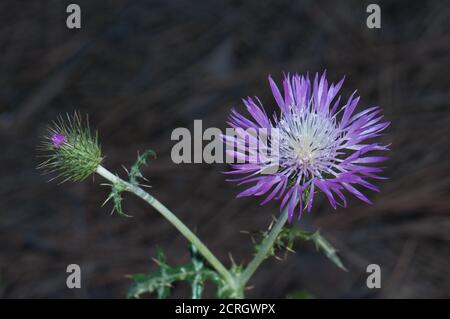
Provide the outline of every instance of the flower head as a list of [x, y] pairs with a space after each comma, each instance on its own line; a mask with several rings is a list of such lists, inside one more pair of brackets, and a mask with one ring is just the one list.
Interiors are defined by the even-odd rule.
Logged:
[[[289, 220], [293, 217], [295, 209], [298, 205], [299, 216], [304, 209], [310, 211], [316, 190], [320, 190], [325, 194], [334, 209], [338, 205], [347, 206], [344, 189], [367, 203], [372, 202], [354, 186], [361, 186], [378, 192], [377, 187], [367, 181], [368, 178], [383, 179], [378, 175], [383, 169], [366, 165], [385, 161], [386, 157], [369, 155], [373, 151], [387, 151], [389, 146], [372, 142], [391, 123], [382, 121], [381, 108], [371, 107], [354, 114], [359, 98], [354, 91], [344, 105], [340, 105], [340, 96], [336, 98], [344, 80], [328, 85], [325, 71], [321, 77], [317, 73], [312, 84], [308, 75], [285, 76], [283, 83], [283, 96], [270, 76], [269, 82], [276, 102], [281, 111], [279, 116], [275, 114], [271, 119], [267, 114], [258, 98], [248, 98], [243, 101], [252, 119], [248, 119], [233, 109], [228, 122], [234, 129], [253, 130], [266, 129], [274, 134], [266, 141], [250, 142], [256, 134], [228, 136], [223, 137], [227, 144], [236, 146], [227, 154], [236, 160], [246, 159], [245, 163], [231, 164], [232, 170], [226, 174], [245, 176], [229, 180], [243, 183], [255, 183], [237, 196], [266, 196], [261, 205], [273, 199], [281, 199], [280, 209], [288, 208]], [[275, 171], [267, 174], [268, 169], [275, 167]], [[270, 155], [266, 149], [271, 149]]]
[[46, 154], [42, 156], [46, 159], [37, 167], [45, 170], [46, 173], [57, 173], [56, 178], [61, 178], [63, 182], [70, 180], [73, 181], [79, 181], [85, 179], [95, 171], [102, 160], [100, 147], [98, 140], [97, 133], [92, 135], [86, 118], [86, 124], [82, 123], [81, 115], [75, 111], [74, 116], [61, 117], [48, 128], [48, 132], [43, 138], [42, 145], [38, 148]]

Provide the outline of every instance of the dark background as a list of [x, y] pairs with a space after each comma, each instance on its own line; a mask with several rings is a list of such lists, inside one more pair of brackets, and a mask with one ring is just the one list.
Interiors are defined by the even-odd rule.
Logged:
[[[313, 213], [304, 216], [298, 226], [308, 229], [319, 229], [338, 248], [349, 273], [339, 270], [310, 244], [297, 243], [297, 252], [281, 262], [272, 258], [264, 263], [250, 283], [255, 287], [246, 296], [283, 298], [290, 293], [304, 289], [316, 297], [387, 298], [419, 298], [450, 297], [449, 132], [449, 92], [450, 6], [448, 1], [379, 1], [382, 11], [382, 29], [372, 30], [366, 27], [366, 7], [371, 1], [160, 1], [75, 1], [82, 9], [82, 30], [70, 30], [65, 27], [67, 1], [9, 1], [0, 1], [0, 298], [123, 298], [130, 282], [124, 275], [155, 270], [152, 260], [158, 246], [163, 248], [172, 264], [188, 262], [189, 256], [184, 239], [155, 211], [131, 195], [126, 197], [125, 210], [135, 218], [109, 216], [111, 206], [99, 207], [108, 194], [99, 177], [76, 184], [47, 183], [48, 178], [37, 171], [36, 145], [47, 124], [59, 114], [77, 109], [90, 115], [91, 125], [99, 130], [107, 168], [122, 173], [121, 165], [131, 166], [137, 151], [152, 147], [159, 155], [144, 171], [153, 186], [151, 192], [192, 228], [228, 266], [228, 252], [238, 261], [248, 262], [252, 252], [251, 239], [240, 230], [255, 231], [265, 229], [278, 209], [278, 202], [260, 208], [258, 199], [233, 199], [241, 188], [224, 181], [225, 165], [190, 164], [174, 165], [170, 158], [172, 129], [182, 126], [192, 128], [193, 119], [203, 119], [203, 125], [223, 128], [232, 105], [244, 112], [240, 98], [257, 94], [269, 110], [274, 104], [266, 77], [271, 73], [279, 82], [284, 72], [328, 71], [329, 80], [336, 81], [346, 74], [343, 98], [357, 88], [361, 97], [360, 107], [381, 105], [391, 125], [382, 142], [393, 144], [386, 172], [389, 180], [379, 182], [381, 193], [366, 193], [374, 202], [373, 207], [352, 199], [349, 208], [335, 211], [318, 195]], [[82, 288], [71, 290], [66, 287], [66, 266], [72, 262], [82, 266]], [[366, 265], [379, 263], [382, 270], [382, 289], [366, 289]], [[188, 286], [177, 285], [172, 297], [188, 297]]]

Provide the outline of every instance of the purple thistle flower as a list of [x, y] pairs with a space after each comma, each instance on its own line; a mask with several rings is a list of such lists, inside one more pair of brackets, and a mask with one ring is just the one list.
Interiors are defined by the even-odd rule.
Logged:
[[[248, 119], [233, 109], [227, 123], [236, 130], [260, 129], [277, 130], [278, 137], [266, 143], [253, 144], [238, 134], [234, 136], [224, 136], [225, 143], [234, 147], [227, 154], [235, 160], [246, 159], [245, 163], [231, 165], [232, 170], [225, 174], [243, 174], [244, 177], [228, 180], [243, 183], [254, 183], [254, 185], [240, 193], [237, 197], [266, 195], [262, 205], [274, 199], [281, 199], [280, 211], [287, 207], [290, 222], [298, 205], [299, 217], [304, 209], [311, 211], [315, 191], [320, 190], [325, 194], [334, 209], [339, 205], [346, 207], [346, 199], [342, 191], [346, 190], [361, 200], [370, 204], [370, 200], [354, 186], [360, 186], [375, 191], [380, 191], [377, 187], [367, 181], [368, 178], [384, 179], [377, 175], [383, 169], [365, 165], [386, 161], [386, 157], [368, 155], [373, 151], [387, 151], [389, 146], [371, 142], [391, 123], [382, 121], [381, 109], [377, 107], [370, 107], [358, 113], [353, 113], [360, 98], [353, 93], [344, 105], [340, 106], [340, 96], [336, 98], [344, 79], [335, 84], [328, 85], [325, 71], [321, 77], [316, 73], [312, 84], [308, 75], [285, 76], [283, 83], [284, 97], [270, 76], [269, 81], [274, 98], [281, 111], [280, 115], [269, 118], [257, 97], [256, 102], [250, 97], [243, 101], [252, 119]], [[263, 173], [274, 164], [272, 160], [258, 149], [261, 145], [265, 148], [279, 148], [276, 153], [278, 166], [275, 172], [269, 174]]]
[[67, 141], [65, 136], [62, 134], [58, 133], [54, 133], [51, 137], [51, 141], [52, 141], [54, 147], [58, 148]]

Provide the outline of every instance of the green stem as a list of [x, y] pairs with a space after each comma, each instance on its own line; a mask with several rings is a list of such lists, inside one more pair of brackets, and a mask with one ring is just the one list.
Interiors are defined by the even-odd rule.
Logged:
[[274, 243], [286, 222], [288, 217], [288, 204], [275, 224], [268, 235], [261, 244], [259, 249], [257, 253], [252, 260], [238, 278], [237, 283], [240, 290], [243, 290], [246, 284], [263, 261], [267, 256]]
[[97, 173], [113, 183], [121, 183], [126, 186], [125, 190], [133, 193], [145, 201], [154, 208], [174, 226], [180, 231], [183, 236], [197, 248], [199, 252], [220, 275], [227, 281], [231, 288], [235, 291], [237, 290], [236, 282], [234, 277], [203, 243], [181, 220], [159, 201], [139, 187], [129, 183], [123, 180], [100, 165], [96, 169]]

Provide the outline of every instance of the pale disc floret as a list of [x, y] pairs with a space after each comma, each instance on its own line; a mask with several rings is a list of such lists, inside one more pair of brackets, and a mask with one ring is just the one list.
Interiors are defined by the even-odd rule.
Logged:
[[290, 113], [283, 116], [275, 125], [279, 130], [279, 151], [281, 171], [291, 178], [300, 180], [300, 182], [314, 177], [320, 178], [330, 170], [335, 162], [338, 150], [342, 142], [342, 135], [333, 118], [302, 109], [295, 108], [291, 108]]

